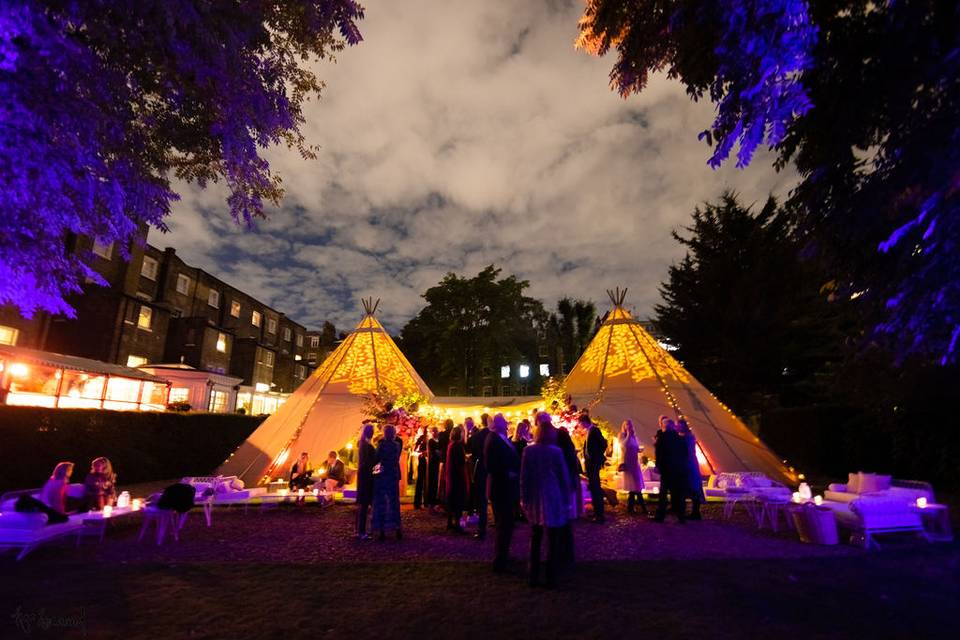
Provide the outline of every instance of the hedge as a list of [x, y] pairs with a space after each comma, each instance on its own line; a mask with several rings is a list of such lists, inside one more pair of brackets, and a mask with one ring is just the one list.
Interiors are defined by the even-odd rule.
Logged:
[[73, 481], [82, 481], [92, 459], [98, 456], [106, 456], [112, 461], [120, 485], [194, 475], [206, 475], [222, 463], [259, 425], [263, 418], [232, 414], [153, 412], [122, 412], [101, 410], [0, 406], [0, 491], [43, 485], [57, 461], [72, 461], [76, 464]]

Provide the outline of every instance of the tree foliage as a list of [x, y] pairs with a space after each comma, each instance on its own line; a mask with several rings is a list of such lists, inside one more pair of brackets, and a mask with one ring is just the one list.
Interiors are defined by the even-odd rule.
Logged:
[[499, 380], [499, 365], [521, 361], [536, 362], [538, 337], [547, 318], [541, 302], [523, 294], [530, 284], [513, 276], [500, 277], [501, 270], [490, 265], [470, 279], [449, 272], [439, 284], [428, 289], [423, 295], [427, 305], [402, 328], [400, 340], [403, 351], [436, 391], [456, 387], [461, 395], [479, 395], [483, 386], [496, 384]]
[[677, 357], [709, 388], [746, 417], [768, 408], [809, 399], [811, 381], [839, 356], [843, 342], [839, 329], [838, 306], [828, 304], [818, 292], [820, 277], [798, 255], [789, 216], [772, 197], [756, 211], [740, 203], [735, 194], [727, 192], [715, 202], [696, 208], [686, 236], [675, 232], [673, 237], [688, 250], [684, 258], [670, 268], [668, 278], [660, 287], [663, 303], [656, 306], [657, 326], [677, 348]]
[[723, 160], [736, 140], [741, 144], [737, 164], [746, 165], [756, 144], [764, 141], [775, 149], [778, 168], [793, 162], [803, 179], [790, 198], [790, 210], [803, 225], [805, 253], [829, 261], [837, 295], [861, 295], [874, 314], [872, 339], [892, 345], [903, 359], [911, 354], [938, 354], [943, 364], [956, 360], [960, 343], [960, 76], [960, 4], [945, 1], [789, 0], [590, 0], [581, 22], [581, 46], [600, 55], [615, 47], [619, 56], [610, 77], [623, 96], [643, 89], [650, 73], [663, 70], [683, 83], [694, 99], [707, 95], [718, 105], [717, 119], [703, 138], [713, 146], [712, 166]]
[[90, 258], [63, 250], [69, 234], [82, 234], [116, 244], [124, 255], [140, 226], [151, 225], [162, 230], [172, 202], [177, 198], [170, 185], [173, 178], [200, 184], [223, 179], [229, 190], [228, 204], [235, 219], [250, 226], [263, 212], [264, 202], [281, 198], [280, 182], [260, 152], [279, 142], [295, 148], [306, 158], [314, 154], [301, 133], [303, 102], [323, 86], [306, 62], [325, 58], [362, 38], [356, 26], [364, 11], [355, 0], [240, 0], [233, 2], [181, 0], [5, 0], [0, 7], [0, 171], [0, 304], [13, 303], [28, 316], [38, 309], [72, 314], [63, 297], [79, 290], [84, 279], [104, 283], [88, 263]]
[[552, 347], [555, 354], [554, 358], [558, 365], [562, 363], [564, 372], [570, 371], [579, 357], [587, 347], [596, 330], [596, 309], [593, 302], [579, 299], [575, 300], [565, 297], [558, 301], [556, 312], [550, 313], [548, 323], [548, 344]]

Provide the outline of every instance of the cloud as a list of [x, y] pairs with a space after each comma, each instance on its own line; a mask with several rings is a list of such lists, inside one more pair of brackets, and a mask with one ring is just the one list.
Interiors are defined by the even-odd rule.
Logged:
[[306, 106], [308, 141], [321, 147], [317, 161], [306, 161], [284, 149], [271, 150], [268, 157], [286, 186], [286, 199], [255, 232], [244, 231], [229, 219], [222, 188], [197, 189], [184, 184], [166, 236], [152, 235], [153, 244], [176, 246], [178, 253], [313, 328], [330, 318], [339, 328], [351, 328], [359, 319], [359, 297], [380, 297], [384, 323], [395, 332], [423, 306], [420, 294], [448, 271], [472, 275], [491, 262], [531, 282], [530, 293], [550, 304], [563, 295], [592, 299], [604, 308], [604, 289], [618, 285], [632, 289], [628, 301], [642, 317], [650, 313], [668, 266], [682, 255], [669, 232], [686, 224], [694, 207], [731, 186], [749, 201], [763, 200], [769, 192], [784, 194], [796, 179], [792, 173], [776, 174], [770, 167], [770, 155], [760, 154], [745, 172], [728, 165], [715, 172], [705, 165], [710, 152], [695, 136], [713, 120], [711, 104], [691, 102], [677, 83], [655, 76], [644, 94], [624, 101], [607, 87], [611, 59], [597, 59], [573, 50], [580, 2], [450, 1], [446, 2], [370, 0], [363, 26], [365, 42], [340, 54], [337, 64], [320, 63], [317, 69], [328, 85], [322, 98]]

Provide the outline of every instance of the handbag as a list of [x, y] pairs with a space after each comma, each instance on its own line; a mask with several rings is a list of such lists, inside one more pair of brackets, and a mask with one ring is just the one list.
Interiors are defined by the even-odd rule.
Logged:
[[382, 472], [382, 467], [380, 463], [378, 463], [373, 467], [372, 471], [372, 475], [378, 475]]

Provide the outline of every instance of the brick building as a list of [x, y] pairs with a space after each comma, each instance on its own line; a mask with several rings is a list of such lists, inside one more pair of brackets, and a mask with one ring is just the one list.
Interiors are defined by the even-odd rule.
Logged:
[[73, 250], [93, 253], [93, 267], [108, 283], [107, 288], [87, 283], [82, 294], [68, 300], [77, 311], [76, 319], [40, 313], [27, 320], [11, 307], [0, 307], [0, 343], [84, 357], [133, 367], [151, 364], [183, 364], [198, 370], [242, 379], [242, 386], [282, 394], [292, 393], [318, 365], [308, 359], [308, 332], [304, 326], [199, 268], [186, 264], [171, 247], [161, 250], [150, 245], [131, 247], [129, 261], [124, 260], [117, 248], [81, 237], [73, 241]]

